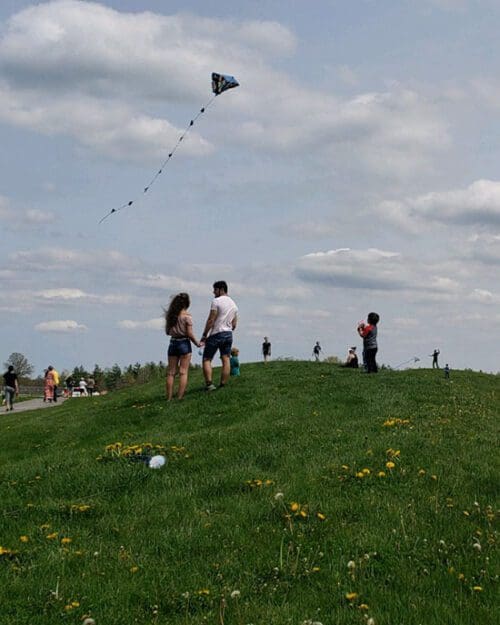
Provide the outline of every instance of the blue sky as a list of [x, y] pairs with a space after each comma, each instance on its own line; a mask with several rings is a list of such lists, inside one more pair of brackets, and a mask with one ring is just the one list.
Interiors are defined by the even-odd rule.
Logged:
[[[499, 6], [487, 0], [233, 2], [59, 1], [36, 3], [4, 0], [0, 8], [0, 129], [2, 141], [0, 203], [1, 361], [14, 351], [23, 352], [39, 372], [49, 364], [62, 368], [164, 360], [167, 342], [162, 330], [162, 307], [180, 289], [190, 292], [196, 331], [201, 334], [215, 280], [226, 279], [241, 311], [236, 340], [243, 361], [258, 360], [263, 336], [270, 336], [274, 356], [308, 358], [317, 339], [326, 354], [344, 357], [350, 344], [359, 344], [354, 327], [371, 309], [381, 314], [379, 361], [395, 366], [417, 355], [426, 367], [436, 346], [451, 367], [498, 371], [500, 224], [498, 36]], [[98, 225], [103, 214], [140, 194], [191, 119], [210, 98], [210, 72], [235, 74], [241, 86], [220, 96], [200, 118], [145, 198]]]

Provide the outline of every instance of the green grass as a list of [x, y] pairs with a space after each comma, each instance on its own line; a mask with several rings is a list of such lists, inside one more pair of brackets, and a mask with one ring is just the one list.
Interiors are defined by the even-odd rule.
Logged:
[[[208, 394], [201, 391], [200, 371], [193, 371], [185, 401], [166, 404], [161, 381], [95, 398], [69, 400], [58, 408], [1, 416], [0, 487], [1, 498], [0, 623], [20, 625], [51, 625], [55, 623], [81, 623], [86, 614], [100, 625], [146, 624], [299, 625], [309, 621], [323, 624], [384, 625], [454, 625], [498, 623], [498, 565], [495, 515], [498, 504], [498, 419], [500, 376], [454, 371], [450, 382], [434, 371], [380, 372], [376, 377], [322, 363], [275, 362], [242, 366], [242, 378], [232, 379], [229, 388]], [[104, 451], [116, 441], [126, 445], [149, 443], [166, 447], [167, 465], [158, 471]]]

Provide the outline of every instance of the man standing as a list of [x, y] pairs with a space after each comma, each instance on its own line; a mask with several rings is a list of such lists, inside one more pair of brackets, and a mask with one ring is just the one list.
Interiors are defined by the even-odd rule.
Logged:
[[218, 281], [213, 284], [214, 296], [201, 340], [204, 349], [202, 358], [203, 362], [203, 371], [207, 391], [211, 391], [216, 389], [212, 379], [212, 360], [218, 350], [222, 360], [220, 387], [224, 387], [230, 375], [230, 361], [233, 333], [237, 324], [237, 315], [238, 309], [234, 301], [227, 295], [228, 287], [226, 281]]
[[264, 341], [262, 345], [262, 352], [264, 360], [264, 363], [267, 363], [269, 358], [271, 355], [271, 344], [268, 339], [268, 337], [264, 337]]
[[56, 368], [52, 368], [53, 380], [54, 380], [53, 395], [53, 402], [57, 402], [58, 393], [58, 389], [60, 381], [59, 373], [54, 369]]
[[313, 355], [315, 359], [316, 362], [319, 362], [320, 358], [321, 351], [322, 351], [319, 341], [317, 341], [313, 348]]

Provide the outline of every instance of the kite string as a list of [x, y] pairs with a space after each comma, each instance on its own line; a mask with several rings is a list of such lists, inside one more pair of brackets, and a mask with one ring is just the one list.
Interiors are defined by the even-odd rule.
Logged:
[[[209, 107], [214, 101], [218, 94], [215, 94], [199, 111], [195, 117], [191, 119], [187, 127], [177, 141], [175, 145], [161, 165], [159, 169], [152, 178], [148, 185], [144, 189], [142, 195], [146, 194], [157, 179], [163, 172], [164, 169], [173, 156], [179, 146], [198, 119]], [[125, 203], [117, 208], [114, 208], [99, 221], [100, 224], [111, 215], [124, 209], [125, 208], [129, 207], [137, 201], [139, 197], [136, 198]]]

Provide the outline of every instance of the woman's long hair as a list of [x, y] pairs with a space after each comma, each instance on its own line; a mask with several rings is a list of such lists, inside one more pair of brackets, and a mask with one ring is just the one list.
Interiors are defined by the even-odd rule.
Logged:
[[170, 304], [168, 308], [165, 312], [165, 332], [168, 334], [171, 328], [175, 326], [177, 323], [180, 312], [184, 309], [188, 309], [190, 305], [190, 299], [188, 293], [179, 293], [172, 298]]

